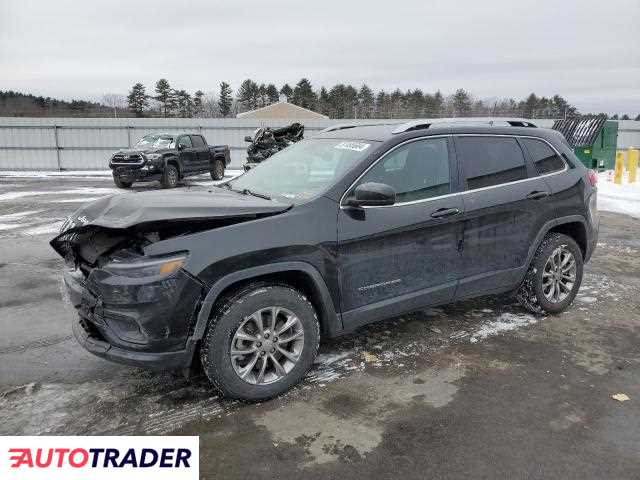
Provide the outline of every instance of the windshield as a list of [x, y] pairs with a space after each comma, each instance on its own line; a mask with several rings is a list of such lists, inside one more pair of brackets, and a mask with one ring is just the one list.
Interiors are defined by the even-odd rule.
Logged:
[[161, 148], [169, 148], [173, 142], [173, 137], [168, 135], [147, 135], [142, 138], [135, 144], [134, 148], [140, 149]]
[[291, 199], [296, 203], [300, 203], [322, 193], [354, 165], [372, 150], [377, 142], [354, 140], [347, 141], [340, 139], [308, 139], [293, 144], [269, 158], [244, 174], [227, 183], [234, 190], [249, 190], [256, 193], [281, 195]]

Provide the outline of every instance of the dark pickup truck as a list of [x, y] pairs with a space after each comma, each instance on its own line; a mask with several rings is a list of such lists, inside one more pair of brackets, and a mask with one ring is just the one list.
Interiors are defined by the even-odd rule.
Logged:
[[190, 176], [203, 174], [209, 172], [213, 180], [223, 180], [225, 168], [230, 162], [230, 153], [228, 145], [212, 146], [208, 145], [205, 138], [201, 135], [193, 134], [162, 134], [148, 134], [142, 138], [130, 149], [117, 151], [110, 160], [109, 166], [112, 170], [115, 184], [120, 188], [129, 188], [135, 181], [150, 181], [159, 180], [163, 188], [174, 188], [181, 179]]

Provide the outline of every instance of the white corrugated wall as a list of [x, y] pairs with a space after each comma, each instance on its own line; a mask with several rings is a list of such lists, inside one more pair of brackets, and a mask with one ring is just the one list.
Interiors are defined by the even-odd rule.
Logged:
[[[108, 159], [115, 150], [128, 147], [146, 134], [154, 132], [183, 132], [202, 133], [210, 145], [227, 144], [231, 147], [232, 167], [238, 168], [244, 163], [247, 145], [243, 138], [261, 126], [282, 126], [292, 122], [286, 119], [265, 122], [254, 119], [235, 119], [122, 118], [40, 118], [0, 117], [0, 170], [55, 170], [59, 169], [76, 170], [108, 170]], [[640, 121], [619, 121], [618, 147], [640, 146]], [[306, 137], [328, 126], [341, 123], [385, 123], [391, 120], [337, 120], [309, 120], [304, 122]], [[553, 120], [532, 120], [541, 127], [551, 127]], [[402, 122], [395, 118], [392, 122]]]

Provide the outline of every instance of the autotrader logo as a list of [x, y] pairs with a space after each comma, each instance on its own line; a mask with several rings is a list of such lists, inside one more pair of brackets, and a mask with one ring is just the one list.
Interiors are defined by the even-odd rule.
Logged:
[[118, 479], [140, 478], [144, 475], [154, 479], [197, 479], [199, 475], [199, 439], [195, 436], [147, 436], [125, 437], [110, 436], [60, 437], [51, 436], [43, 437], [0, 437], [0, 444], [2, 448], [2, 462], [0, 472], [0, 478], [25, 480], [34, 479], [100, 479], [105, 478], [113, 479], [115, 474]]

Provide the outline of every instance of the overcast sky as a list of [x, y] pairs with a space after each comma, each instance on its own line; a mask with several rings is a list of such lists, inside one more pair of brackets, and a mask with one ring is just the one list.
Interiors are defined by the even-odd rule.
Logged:
[[141, 81], [151, 91], [157, 78], [166, 77], [176, 89], [216, 91], [221, 80], [229, 81], [235, 90], [245, 77], [279, 86], [308, 77], [315, 88], [346, 81], [358, 86], [365, 82], [375, 89], [420, 88], [429, 93], [439, 89], [446, 94], [463, 87], [479, 98], [502, 96], [523, 97], [532, 92], [548, 96], [559, 93], [582, 111], [640, 114], [640, 0], [478, 0], [296, 1], [264, 0], [259, 2], [210, 0], [181, 2], [118, 0], [0, 0], [0, 88], [56, 97], [98, 99], [106, 92], [126, 93], [134, 82]]

